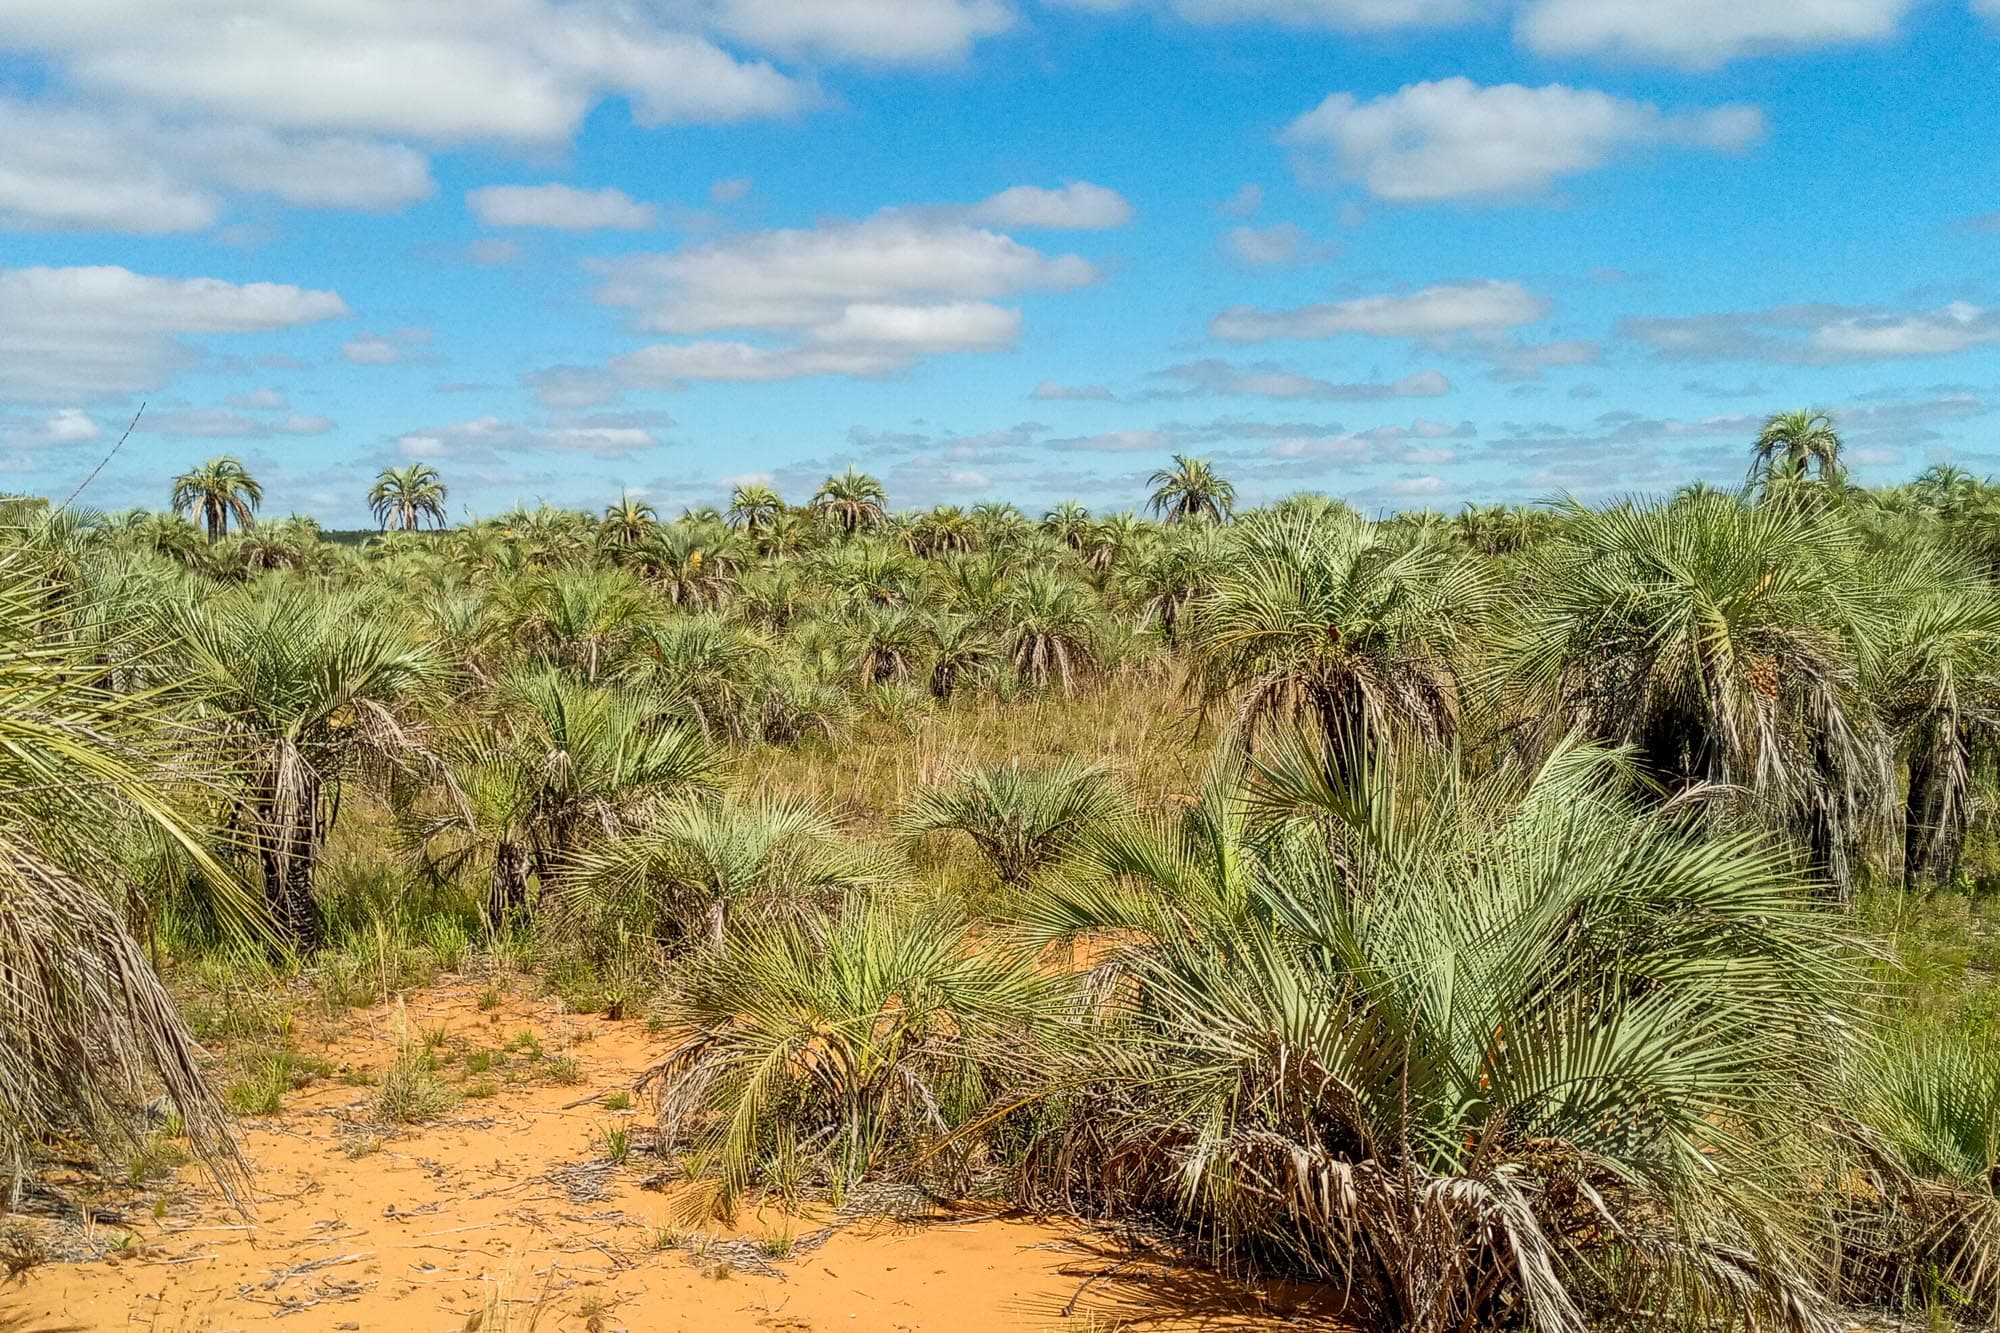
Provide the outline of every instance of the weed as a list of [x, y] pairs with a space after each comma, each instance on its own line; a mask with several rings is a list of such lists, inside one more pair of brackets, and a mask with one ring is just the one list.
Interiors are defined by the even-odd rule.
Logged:
[[504, 999], [504, 994], [498, 987], [488, 987], [479, 996], [477, 1000], [477, 1008], [482, 1012], [490, 1012], [499, 1008]]
[[574, 1086], [584, 1081], [580, 1065], [572, 1056], [558, 1056], [548, 1060], [546, 1067], [547, 1075], [551, 1082], [565, 1086]]
[[630, 1110], [633, 1105], [633, 1100], [629, 1092], [619, 1090], [608, 1094], [601, 1100], [604, 1109], [614, 1112], [622, 1112]]
[[463, 1089], [463, 1096], [469, 1099], [490, 1099], [498, 1094], [498, 1084], [493, 1080], [488, 1078], [478, 1080], [468, 1084]]
[[631, 1148], [631, 1129], [624, 1125], [607, 1126], [601, 1133], [603, 1149], [603, 1160], [614, 1165], [622, 1165], [629, 1159]]
[[504, 1062], [504, 1056], [496, 1056], [495, 1052], [485, 1049], [479, 1049], [466, 1052], [463, 1061], [465, 1071], [472, 1075], [482, 1075], [491, 1071], [497, 1063]]
[[405, 1046], [383, 1077], [375, 1101], [375, 1113], [383, 1120], [398, 1123], [419, 1123], [437, 1118], [452, 1106], [454, 1097], [420, 1051]]

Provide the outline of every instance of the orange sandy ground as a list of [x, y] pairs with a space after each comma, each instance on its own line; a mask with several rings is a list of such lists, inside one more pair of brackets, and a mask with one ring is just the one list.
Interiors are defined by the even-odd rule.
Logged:
[[581, 1097], [629, 1086], [657, 1045], [638, 1023], [566, 1016], [558, 1002], [511, 999], [482, 1014], [469, 987], [447, 985], [410, 998], [402, 1020], [392, 1007], [354, 1014], [323, 1036], [325, 1058], [342, 1068], [384, 1070], [405, 1034], [445, 1028], [454, 1043], [492, 1048], [530, 1027], [548, 1051], [574, 1057], [581, 1083], [502, 1082], [496, 1097], [461, 1102], [437, 1123], [394, 1130], [368, 1124], [375, 1089], [328, 1078], [287, 1096], [282, 1115], [243, 1121], [243, 1148], [254, 1170], [254, 1219], [248, 1223], [188, 1177], [163, 1219], [136, 1207], [110, 1232], [134, 1235], [124, 1251], [97, 1262], [40, 1264], [0, 1290], [0, 1333], [50, 1333], [67, 1329], [228, 1330], [249, 1329], [546, 1333], [675, 1330], [934, 1330], [961, 1333], [1205, 1330], [1210, 1333], [1334, 1326], [1328, 1294], [1276, 1288], [1253, 1291], [1165, 1260], [1134, 1259], [1105, 1235], [1079, 1226], [1019, 1219], [851, 1222], [809, 1252], [766, 1263], [762, 1254], [818, 1231], [815, 1219], [745, 1214], [708, 1249], [660, 1246], [673, 1221], [670, 1197], [640, 1184], [659, 1164], [646, 1153], [594, 1172], [606, 1197], [577, 1200], [565, 1169], [600, 1161], [606, 1127], [625, 1122], [639, 1141], [648, 1127], [643, 1111], [612, 1112]]

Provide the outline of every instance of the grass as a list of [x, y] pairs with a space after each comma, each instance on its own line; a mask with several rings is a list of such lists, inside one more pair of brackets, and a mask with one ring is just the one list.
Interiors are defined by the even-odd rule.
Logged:
[[374, 1111], [378, 1118], [391, 1123], [412, 1124], [438, 1119], [456, 1103], [456, 1097], [438, 1076], [433, 1059], [421, 1049], [406, 1046], [401, 1049], [381, 1080], [374, 1103]]
[[621, 1090], [606, 1094], [601, 1103], [604, 1109], [615, 1112], [629, 1111], [633, 1105], [633, 1100], [629, 1092]]
[[603, 1160], [613, 1165], [622, 1165], [629, 1159], [632, 1147], [631, 1128], [621, 1124], [604, 1127], [600, 1135]]

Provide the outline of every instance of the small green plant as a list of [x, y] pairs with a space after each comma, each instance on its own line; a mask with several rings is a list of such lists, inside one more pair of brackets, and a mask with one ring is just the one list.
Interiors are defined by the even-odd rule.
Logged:
[[631, 1148], [631, 1131], [629, 1127], [621, 1124], [605, 1127], [601, 1134], [603, 1150], [603, 1160], [614, 1165], [622, 1165], [629, 1159]]
[[285, 1094], [292, 1090], [291, 1074], [285, 1059], [281, 1054], [265, 1058], [251, 1073], [230, 1083], [225, 1090], [224, 1101], [228, 1111], [239, 1116], [267, 1116], [280, 1114]]
[[584, 1080], [580, 1065], [572, 1056], [558, 1056], [548, 1060], [546, 1067], [549, 1080], [559, 1085], [572, 1086], [579, 1084]]
[[771, 1229], [760, 1243], [759, 1247], [765, 1256], [773, 1260], [782, 1260], [790, 1256], [796, 1245], [796, 1235], [789, 1222], [784, 1222]]
[[438, 1077], [427, 1056], [419, 1050], [405, 1046], [383, 1077], [375, 1101], [375, 1112], [381, 1119], [396, 1123], [418, 1123], [435, 1119], [449, 1109], [454, 1100], [452, 1093]]
[[348, 1139], [343, 1145], [343, 1153], [350, 1160], [358, 1160], [381, 1151], [383, 1144], [379, 1135], [367, 1134]]
[[498, 1084], [491, 1078], [477, 1080], [466, 1085], [463, 1090], [463, 1095], [469, 1099], [490, 1099], [498, 1094]]
[[136, 1147], [126, 1165], [129, 1182], [135, 1186], [169, 1177], [180, 1167], [187, 1164], [190, 1159], [189, 1155], [168, 1129], [163, 1128], [150, 1134]]
[[622, 1112], [630, 1110], [634, 1104], [630, 1093], [623, 1090], [619, 1090], [607, 1094], [602, 1101], [603, 1107], [607, 1110], [615, 1112]]
[[472, 1075], [482, 1075], [490, 1072], [496, 1065], [496, 1053], [486, 1049], [477, 1049], [466, 1052], [463, 1062], [466, 1073]]
[[479, 996], [477, 1000], [477, 1008], [482, 1012], [491, 1012], [499, 1008], [504, 999], [504, 994], [498, 987], [487, 987]]
[[520, 1054], [530, 1059], [540, 1059], [543, 1053], [540, 1037], [531, 1029], [521, 1029], [506, 1044], [506, 1049]]

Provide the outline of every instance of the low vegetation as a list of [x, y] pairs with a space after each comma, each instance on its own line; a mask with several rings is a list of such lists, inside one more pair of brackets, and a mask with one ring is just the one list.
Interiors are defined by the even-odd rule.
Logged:
[[[1154, 476], [1148, 518], [1060, 505], [1038, 520], [1002, 504], [896, 513], [879, 481], [850, 469], [795, 507], [761, 485], [672, 520], [630, 494], [598, 516], [544, 508], [449, 528], [443, 478], [427, 466], [387, 471], [366, 499], [384, 531], [340, 536], [256, 517], [266, 495], [235, 459], [216, 459], [175, 481], [171, 513], [95, 514], [8, 501], [0, 572], [0, 1164], [16, 1179], [72, 1139], [138, 1180], [193, 1161], [236, 1188], [230, 1116], [272, 1115], [303, 1081], [338, 1076], [369, 1087], [365, 1150], [515, 1082], [580, 1083], [576, 1057], [497, 1024], [508, 993], [541, 986], [573, 1012], [646, 1020], [658, 1058], [639, 1089], [591, 1092], [602, 1163], [664, 1173], [690, 1215], [899, 1189], [1141, 1226], [1232, 1273], [1325, 1280], [1384, 1329], [1835, 1329], [1854, 1307], [1977, 1324], [2000, 1313], [2000, 770], [2000, 488], [1943, 467], [1890, 491], [1849, 487], [1830, 424], [1806, 412], [1769, 421], [1742, 491], [1369, 518], [1317, 495], [1250, 509], [1208, 461], [1178, 458]], [[404, 1032], [386, 1069], [333, 1071], [295, 1053], [286, 994], [341, 1013], [460, 971], [479, 974], [476, 1033]]]

